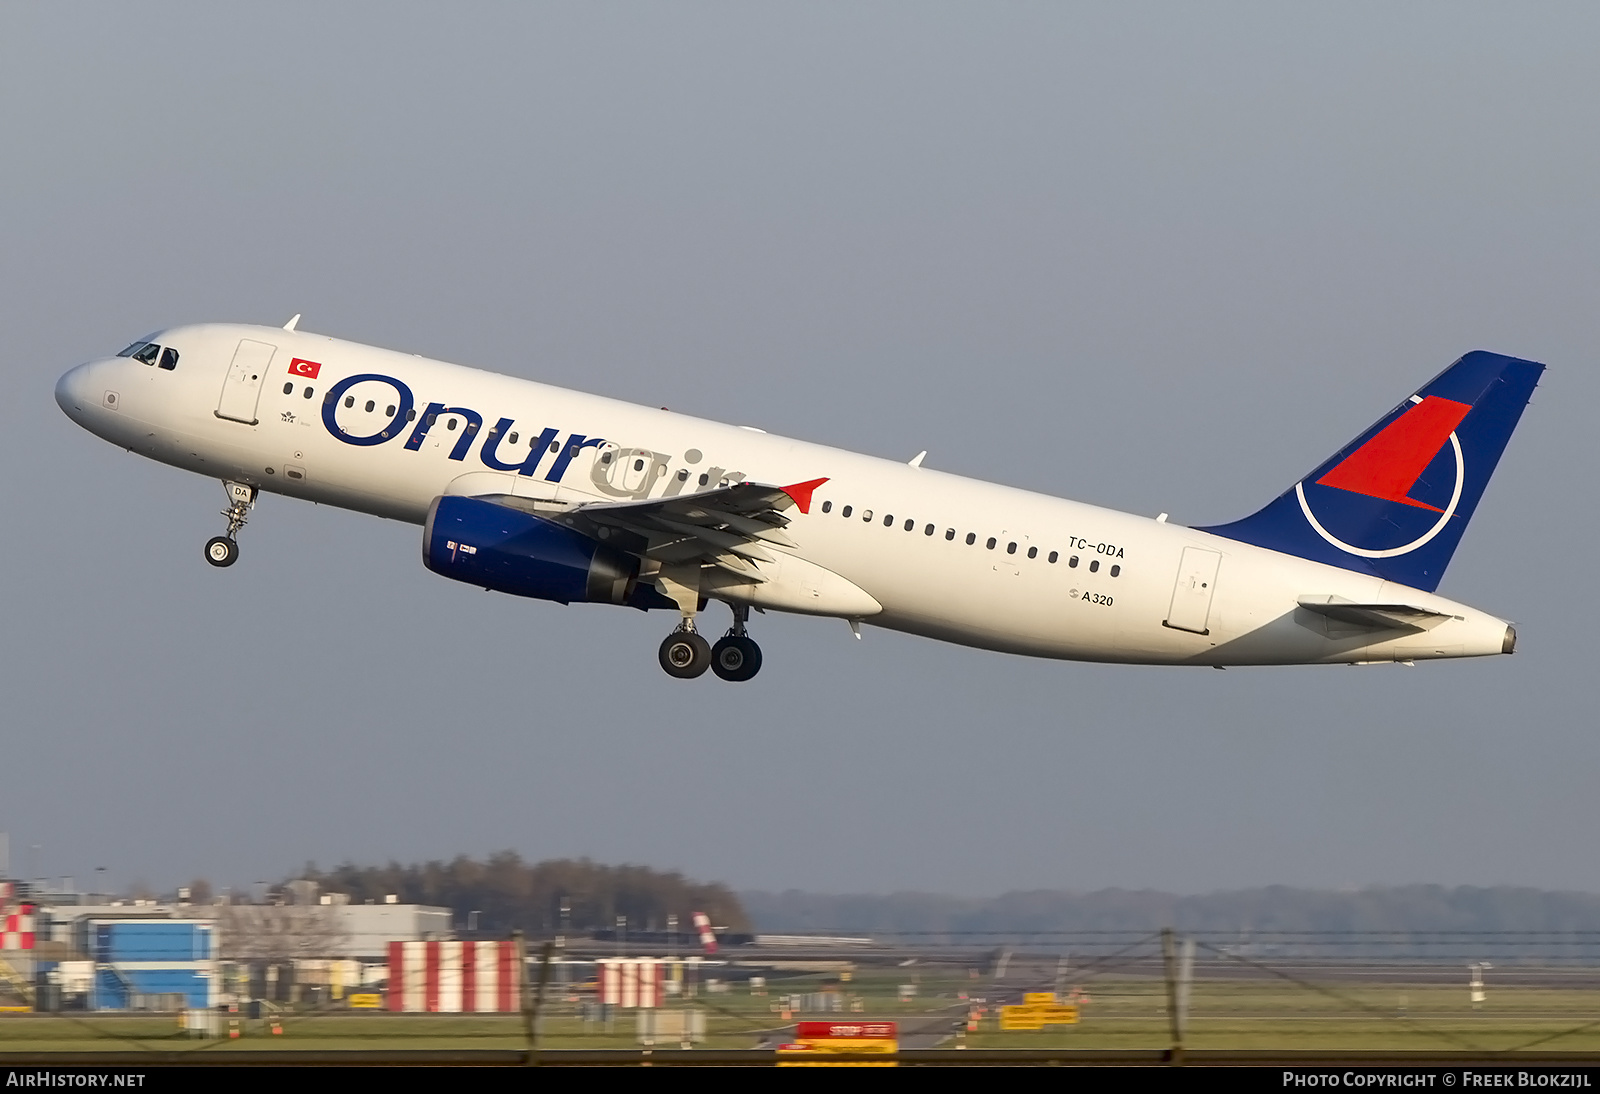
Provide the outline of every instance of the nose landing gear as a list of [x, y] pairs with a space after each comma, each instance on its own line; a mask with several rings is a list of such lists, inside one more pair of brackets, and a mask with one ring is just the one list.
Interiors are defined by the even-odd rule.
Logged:
[[207, 561], [215, 567], [226, 567], [231, 565], [238, 559], [238, 546], [233, 539], [223, 536], [217, 536], [208, 541], [205, 548], [205, 556]]
[[221, 512], [228, 522], [225, 535], [211, 538], [205, 546], [205, 557], [210, 564], [217, 567], [231, 566], [237, 559], [239, 554], [236, 538], [238, 531], [247, 523], [249, 510], [253, 507], [257, 494], [257, 487], [251, 485], [225, 480], [224, 485], [229, 497], [229, 508]]

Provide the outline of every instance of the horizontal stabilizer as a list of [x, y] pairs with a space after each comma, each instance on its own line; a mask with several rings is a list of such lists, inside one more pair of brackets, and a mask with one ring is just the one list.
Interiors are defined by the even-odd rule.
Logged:
[[1405, 604], [1393, 603], [1356, 603], [1337, 596], [1300, 596], [1297, 604], [1303, 609], [1342, 623], [1373, 630], [1400, 630], [1414, 632], [1430, 629], [1446, 619], [1452, 618], [1450, 614]]

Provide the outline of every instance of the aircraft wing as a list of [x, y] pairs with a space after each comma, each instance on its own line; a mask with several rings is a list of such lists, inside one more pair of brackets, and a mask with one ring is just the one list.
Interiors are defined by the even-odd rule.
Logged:
[[1451, 614], [1400, 603], [1356, 603], [1334, 595], [1298, 597], [1298, 606], [1308, 611], [1345, 624], [1372, 630], [1398, 630], [1414, 632], [1430, 629], [1447, 619], [1452, 618]]
[[813, 491], [827, 479], [820, 479], [784, 487], [744, 482], [692, 494], [635, 501], [589, 503], [545, 516], [637, 556], [666, 565], [700, 564], [716, 566], [755, 584], [766, 581], [760, 564], [778, 561], [763, 545], [799, 546], [783, 530], [790, 522], [784, 511], [795, 508], [808, 513]]

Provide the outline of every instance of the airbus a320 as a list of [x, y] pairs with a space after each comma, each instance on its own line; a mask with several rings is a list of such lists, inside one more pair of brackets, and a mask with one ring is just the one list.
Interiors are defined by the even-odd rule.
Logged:
[[[749, 681], [762, 668], [761, 650], [748, 632], [751, 609], [842, 618], [859, 634], [862, 623], [1010, 654], [1083, 661], [1202, 666], [1399, 662], [1512, 653], [1517, 637], [1510, 623], [1434, 593], [1545, 366], [1484, 351], [1466, 354], [1258, 512], [1231, 523], [1192, 528], [943, 473], [914, 460], [900, 463], [297, 330], [298, 316], [284, 327], [200, 324], [161, 331], [61, 376], [55, 399], [71, 420], [116, 446], [224, 483], [226, 530], [205, 545], [205, 560], [222, 568], [238, 559], [237, 537], [263, 492], [312, 501], [421, 525], [423, 565], [444, 578], [554, 603], [603, 603], [675, 614], [677, 623], [659, 647], [659, 665], [673, 677]], [[731, 625], [714, 644], [701, 635], [703, 614], [713, 600], [730, 608]]]

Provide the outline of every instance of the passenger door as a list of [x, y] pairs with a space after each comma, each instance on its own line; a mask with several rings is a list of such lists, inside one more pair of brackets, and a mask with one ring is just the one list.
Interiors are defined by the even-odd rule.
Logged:
[[216, 412], [217, 417], [253, 425], [257, 423], [256, 410], [264, 378], [276, 350], [275, 346], [244, 338], [238, 345], [223, 386]]

